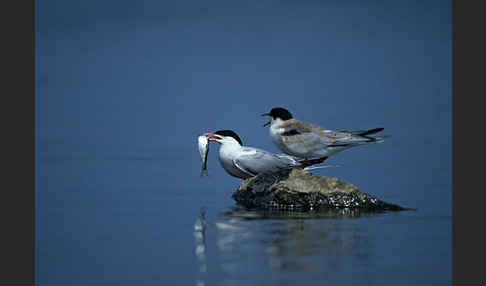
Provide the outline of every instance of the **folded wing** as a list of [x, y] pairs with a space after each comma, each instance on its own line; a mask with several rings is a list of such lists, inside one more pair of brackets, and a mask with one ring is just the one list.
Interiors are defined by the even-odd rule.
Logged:
[[236, 167], [242, 171], [253, 176], [262, 173], [276, 172], [283, 169], [288, 169], [296, 165], [295, 160], [290, 157], [280, 157], [273, 154], [260, 149], [254, 148], [243, 148], [243, 153], [233, 160]]

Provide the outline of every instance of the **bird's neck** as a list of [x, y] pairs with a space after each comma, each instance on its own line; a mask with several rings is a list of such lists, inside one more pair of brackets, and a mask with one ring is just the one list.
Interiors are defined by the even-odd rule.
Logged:
[[236, 143], [224, 143], [226, 144], [222, 144], [219, 150], [220, 157], [228, 158], [232, 158], [236, 152], [240, 150], [242, 147], [242, 146]]
[[[278, 136], [282, 133], [286, 131], [284, 130], [286, 129], [282, 128], [282, 125], [285, 121], [279, 118], [273, 120], [270, 128], [270, 133], [272, 137]], [[278, 138], [272, 138], [275, 139], [280, 139]]]

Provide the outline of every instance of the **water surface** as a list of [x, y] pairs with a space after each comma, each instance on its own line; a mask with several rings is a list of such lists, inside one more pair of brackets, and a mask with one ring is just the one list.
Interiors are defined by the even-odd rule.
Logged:
[[[413, 194], [403, 192], [388, 201], [408, 202], [407, 206], [419, 208], [414, 211], [366, 213], [350, 210], [326, 213], [300, 213], [248, 211], [237, 207], [231, 197], [239, 181], [235, 179], [232, 184], [222, 185], [216, 166], [210, 165], [210, 177], [199, 177], [200, 162], [195, 148], [179, 161], [146, 154], [99, 156], [57, 154], [40, 154], [37, 185], [42, 187], [36, 198], [37, 284], [62, 285], [131, 285], [138, 283], [149, 285], [172, 283], [183, 285], [207, 285], [294, 284], [300, 282], [324, 281], [331, 284], [352, 285], [360, 284], [371, 285], [437, 285], [450, 283], [451, 253], [451, 220], [450, 207], [434, 208], [438, 201], [447, 202], [449, 197], [436, 198], [441, 186], [437, 185], [435, 191], [428, 186], [416, 191], [428, 193], [427, 198], [435, 203], [414, 205], [415, 199], [409, 199]], [[330, 168], [318, 173], [329, 176]]]

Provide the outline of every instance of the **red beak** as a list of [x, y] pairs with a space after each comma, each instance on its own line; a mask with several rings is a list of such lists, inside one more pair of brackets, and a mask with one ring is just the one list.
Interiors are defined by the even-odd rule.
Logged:
[[208, 137], [216, 137], [214, 138], [208, 138], [208, 141], [215, 141], [223, 139], [219, 136], [213, 133], [207, 132], [208, 133], [204, 133], [201, 135]]

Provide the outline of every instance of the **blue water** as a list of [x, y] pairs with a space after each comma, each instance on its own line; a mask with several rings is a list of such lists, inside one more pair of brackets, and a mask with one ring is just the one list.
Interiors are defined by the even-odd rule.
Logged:
[[[218, 1], [181, 1], [170, 5], [162, 1], [87, 1], [79, 2], [36, 1], [36, 58], [35, 251], [36, 285], [287, 285], [310, 283], [349, 285], [451, 285], [452, 248], [451, 131], [451, 11], [449, 1], [395, 1], [390, 3], [343, 1], [251, 1], [247, 4]], [[266, 213], [239, 209], [231, 197], [241, 180], [229, 176], [218, 164], [216, 143], [211, 143], [208, 163], [209, 177], [200, 177], [201, 164], [195, 139], [202, 132], [233, 128], [247, 145], [277, 152], [260, 115], [277, 106], [287, 107], [296, 118], [336, 130], [384, 127], [384, 134], [393, 136], [383, 143], [346, 150], [325, 162], [339, 167], [312, 171], [354, 183], [360, 190], [382, 200], [417, 210], [371, 214], [351, 212], [340, 214]]]
[[[368, 178], [377, 189], [361, 189], [387, 201], [416, 208], [416, 211], [353, 215], [341, 217], [326, 216], [305, 218], [305, 214], [293, 217], [286, 214], [269, 215], [235, 209], [235, 204], [229, 196], [236, 190], [238, 179], [226, 184], [217, 165], [210, 164], [210, 177], [199, 177], [200, 163], [195, 147], [176, 159], [168, 159], [156, 154], [105, 155], [40, 153], [38, 158], [36, 205], [36, 285], [122, 285], [145, 284], [211, 285], [290, 284], [298, 282], [322, 281], [331, 284], [352, 285], [443, 285], [451, 282], [451, 226], [450, 189], [447, 184], [427, 183], [424, 178], [406, 179], [407, 183], [397, 183], [389, 189], [386, 181]], [[336, 175], [334, 170], [326, 169], [317, 173], [323, 175]], [[343, 165], [340, 172], [359, 172]], [[389, 177], [402, 178], [404, 174], [389, 172]], [[204, 216], [204, 229], [199, 229], [201, 211]], [[370, 168], [382, 168], [374, 163]], [[216, 161], [215, 154], [209, 160]]]

